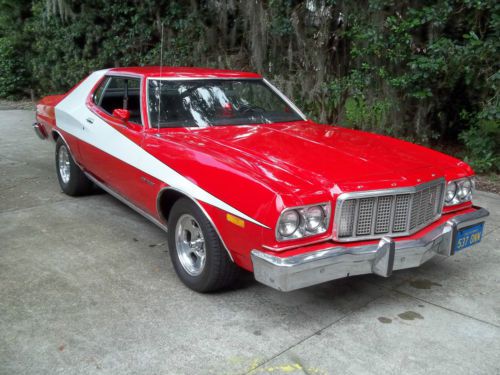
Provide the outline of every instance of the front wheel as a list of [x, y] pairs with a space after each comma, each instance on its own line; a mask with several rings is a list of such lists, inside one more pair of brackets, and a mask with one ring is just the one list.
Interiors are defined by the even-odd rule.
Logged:
[[168, 243], [170, 256], [176, 273], [184, 284], [195, 291], [204, 293], [222, 289], [232, 284], [236, 279], [239, 273], [239, 269], [232, 261], [222, 244], [216, 231], [205, 215], [194, 202], [186, 198], [182, 198], [175, 203], [169, 215]]
[[64, 193], [71, 196], [78, 196], [87, 194], [91, 191], [93, 184], [85, 175], [78, 165], [75, 162], [65, 142], [60, 137], [56, 144], [56, 151], [55, 156], [56, 170], [59, 183]]

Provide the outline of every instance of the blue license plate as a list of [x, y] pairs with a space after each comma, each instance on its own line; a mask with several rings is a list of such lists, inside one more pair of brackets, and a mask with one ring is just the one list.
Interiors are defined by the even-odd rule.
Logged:
[[454, 251], [457, 252], [464, 249], [476, 244], [480, 242], [482, 238], [482, 235], [484, 223], [479, 224], [475, 225], [458, 230], [455, 241], [455, 246]]

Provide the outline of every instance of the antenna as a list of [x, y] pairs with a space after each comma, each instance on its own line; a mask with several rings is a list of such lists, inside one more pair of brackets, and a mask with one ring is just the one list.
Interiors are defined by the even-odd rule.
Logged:
[[161, 108], [162, 87], [162, 80], [163, 58], [163, 50], [164, 30], [164, 26], [162, 21], [161, 26], [161, 35], [160, 56], [160, 67], [159, 92], [159, 96], [157, 124], [157, 129], [159, 133], [160, 126]]

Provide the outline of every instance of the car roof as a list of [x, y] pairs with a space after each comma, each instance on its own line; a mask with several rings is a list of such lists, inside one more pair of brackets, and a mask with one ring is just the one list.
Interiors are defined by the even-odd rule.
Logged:
[[256, 73], [232, 70], [227, 70], [208, 68], [179, 67], [163, 66], [164, 67], [157, 66], [145, 66], [141, 67], [127, 67], [113, 68], [109, 70], [110, 73], [121, 74], [127, 74], [138, 75], [143, 77], [182, 78], [262, 78], [262, 76]]

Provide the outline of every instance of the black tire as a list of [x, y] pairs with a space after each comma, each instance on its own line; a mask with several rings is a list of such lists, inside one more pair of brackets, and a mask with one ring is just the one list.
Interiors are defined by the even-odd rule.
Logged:
[[[70, 152], [69, 148], [61, 138], [59, 138], [56, 143], [55, 161], [58, 180], [61, 188], [64, 193], [70, 196], [80, 196], [88, 194], [93, 189], [93, 184], [85, 175], [80, 168], [75, 162]], [[69, 176], [62, 177], [60, 165], [60, 153], [66, 152], [68, 157], [67, 160], [69, 164]]]
[[[178, 276], [185, 285], [191, 289], [198, 292], [203, 293], [211, 292], [226, 288], [235, 282], [240, 272], [240, 268], [234, 264], [220, 240], [219, 236], [210, 222], [198, 206], [192, 200], [185, 198], [180, 198], [173, 206], [170, 213], [168, 221], [169, 226], [168, 235], [168, 243], [170, 256], [175, 270]], [[179, 255], [176, 244], [176, 231], [178, 222], [184, 215], [189, 215], [193, 217], [199, 225], [204, 238], [204, 249], [206, 256], [205, 264], [200, 274], [195, 276], [188, 273], [182, 264]]]

